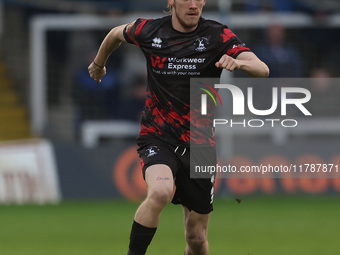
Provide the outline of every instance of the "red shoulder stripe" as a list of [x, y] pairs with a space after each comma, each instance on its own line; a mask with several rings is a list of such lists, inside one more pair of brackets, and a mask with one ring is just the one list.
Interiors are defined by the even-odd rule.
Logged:
[[153, 20], [151, 19], [141, 19], [142, 22], [139, 24], [138, 25], [136, 29], [135, 35], [137, 35], [135, 36], [139, 35], [143, 27], [146, 23], [148, 21]]

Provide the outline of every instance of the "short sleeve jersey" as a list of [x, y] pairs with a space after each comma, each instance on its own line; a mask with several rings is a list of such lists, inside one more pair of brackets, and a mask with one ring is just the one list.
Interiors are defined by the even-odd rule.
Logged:
[[198, 115], [190, 110], [190, 78], [219, 78], [223, 69], [216, 68], [215, 63], [225, 54], [235, 58], [241, 53], [249, 50], [228, 27], [217, 22], [201, 18], [197, 27], [194, 31], [186, 33], [180, 32], [172, 28], [171, 15], [156, 19], [137, 19], [133, 25], [128, 25], [124, 31], [124, 36], [127, 42], [137, 45], [142, 51], [146, 59], [148, 82], [145, 107], [141, 117], [141, 136], [152, 134], [167, 142], [178, 145], [187, 146], [194, 144], [205, 145], [214, 145], [214, 135], [204, 135], [199, 133], [198, 129], [190, 134], [190, 124], [193, 120], [193, 115]]

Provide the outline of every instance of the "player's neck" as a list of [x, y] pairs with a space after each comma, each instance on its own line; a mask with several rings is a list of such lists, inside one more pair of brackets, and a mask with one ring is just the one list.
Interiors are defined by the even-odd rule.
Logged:
[[196, 26], [192, 27], [186, 27], [182, 25], [180, 21], [179, 21], [175, 15], [172, 15], [172, 20], [171, 18], [172, 26], [176, 31], [183, 33], [188, 33], [194, 31], [198, 27], [198, 23]]

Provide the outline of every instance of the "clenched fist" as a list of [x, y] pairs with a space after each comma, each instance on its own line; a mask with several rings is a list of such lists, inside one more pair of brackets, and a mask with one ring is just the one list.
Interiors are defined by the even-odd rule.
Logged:
[[219, 61], [215, 63], [215, 65], [217, 68], [221, 68], [225, 69], [229, 71], [232, 71], [240, 69], [240, 64], [239, 66], [238, 60], [235, 59], [225, 54], [226, 55], [223, 55]]
[[93, 62], [89, 65], [88, 70], [91, 78], [92, 78], [98, 83], [100, 83], [102, 78], [102, 77], [106, 75], [106, 68], [105, 66], [101, 67], [96, 64]]

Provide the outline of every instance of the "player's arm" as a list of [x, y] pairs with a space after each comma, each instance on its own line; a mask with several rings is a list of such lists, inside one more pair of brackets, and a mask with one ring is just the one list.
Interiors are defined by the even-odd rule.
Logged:
[[269, 76], [269, 70], [268, 66], [257, 57], [254, 53], [250, 52], [246, 51], [248, 52], [243, 52], [238, 55], [236, 59], [235, 59], [231, 57], [226, 54], [222, 56], [220, 60], [214, 65], [219, 68], [223, 68], [229, 71], [240, 70], [244, 71], [245, 72], [250, 76], [252, 77], [265, 78]]
[[88, 70], [91, 78], [92, 78], [97, 82], [101, 82], [102, 77], [106, 74], [106, 68], [105, 66], [108, 59], [112, 52], [116, 50], [121, 44], [121, 43], [126, 41], [124, 37], [123, 32], [127, 24], [123, 25], [121, 25], [114, 28], [110, 31], [104, 39], [93, 62], [89, 65]]

